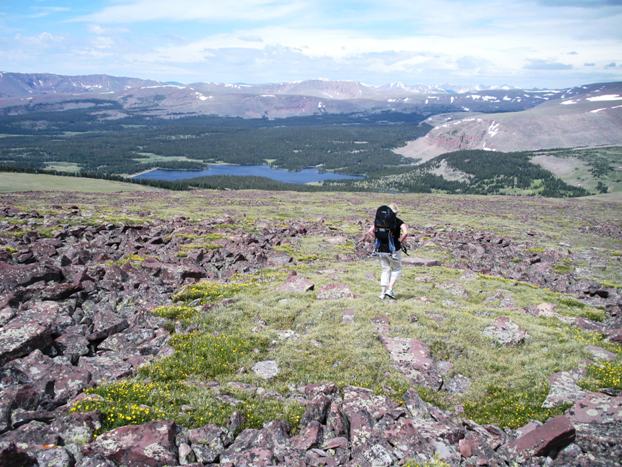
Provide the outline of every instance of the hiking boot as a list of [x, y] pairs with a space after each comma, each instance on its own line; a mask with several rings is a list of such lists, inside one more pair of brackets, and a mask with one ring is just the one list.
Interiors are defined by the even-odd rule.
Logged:
[[395, 300], [397, 298], [392, 290], [387, 290], [385, 293], [385, 297], [388, 297]]

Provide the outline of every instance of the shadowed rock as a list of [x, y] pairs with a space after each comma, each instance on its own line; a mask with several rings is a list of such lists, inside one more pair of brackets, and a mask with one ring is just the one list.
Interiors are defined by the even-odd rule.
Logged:
[[30, 454], [23, 450], [18, 448], [14, 443], [4, 443], [0, 445], [0, 465], [4, 466], [19, 467], [29, 467], [39, 465], [36, 458], [31, 456]]
[[549, 420], [541, 426], [540, 426], [520, 437], [512, 443], [512, 447], [519, 453], [528, 456], [543, 456], [560, 449], [571, 443], [575, 438], [575, 429], [569, 418], [563, 416], [559, 416]]

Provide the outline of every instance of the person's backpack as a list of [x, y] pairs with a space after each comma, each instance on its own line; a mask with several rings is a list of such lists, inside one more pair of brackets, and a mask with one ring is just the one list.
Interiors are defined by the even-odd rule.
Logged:
[[374, 223], [375, 231], [375, 239], [374, 252], [377, 253], [394, 254], [396, 250], [393, 232], [397, 227], [397, 218], [394, 212], [387, 206], [383, 205], [377, 209]]

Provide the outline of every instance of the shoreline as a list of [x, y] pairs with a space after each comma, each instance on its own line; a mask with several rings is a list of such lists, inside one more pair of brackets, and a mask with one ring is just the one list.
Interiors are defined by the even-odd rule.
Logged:
[[147, 169], [140, 172], [128, 175], [128, 177], [126, 178], [134, 179], [134, 178], [160, 169], [159, 167], [155, 167], [153, 168]]

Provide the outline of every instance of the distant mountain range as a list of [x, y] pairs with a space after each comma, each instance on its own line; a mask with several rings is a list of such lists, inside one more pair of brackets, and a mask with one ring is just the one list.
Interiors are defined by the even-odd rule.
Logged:
[[262, 84], [194, 83], [187, 85], [104, 75], [68, 76], [49, 74], [6, 73], [0, 73], [0, 108], [6, 114], [16, 114], [34, 111], [55, 111], [87, 106], [111, 111], [101, 114], [103, 118], [122, 118], [129, 113], [164, 117], [202, 115], [214, 115], [250, 118], [281, 118], [329, 113], [378, 112], [386, 111], [415, 112], [429, 115], [445, 112], [504, 112], [528, 109], [558, 96], [566, 90], [522, 90], [505, 86], [471, 89], [460, 89], [448, 86], [407, 85], [399, 82], [380, 86], [372, 86], [353, 81], [310, 80], [306, 81]]

